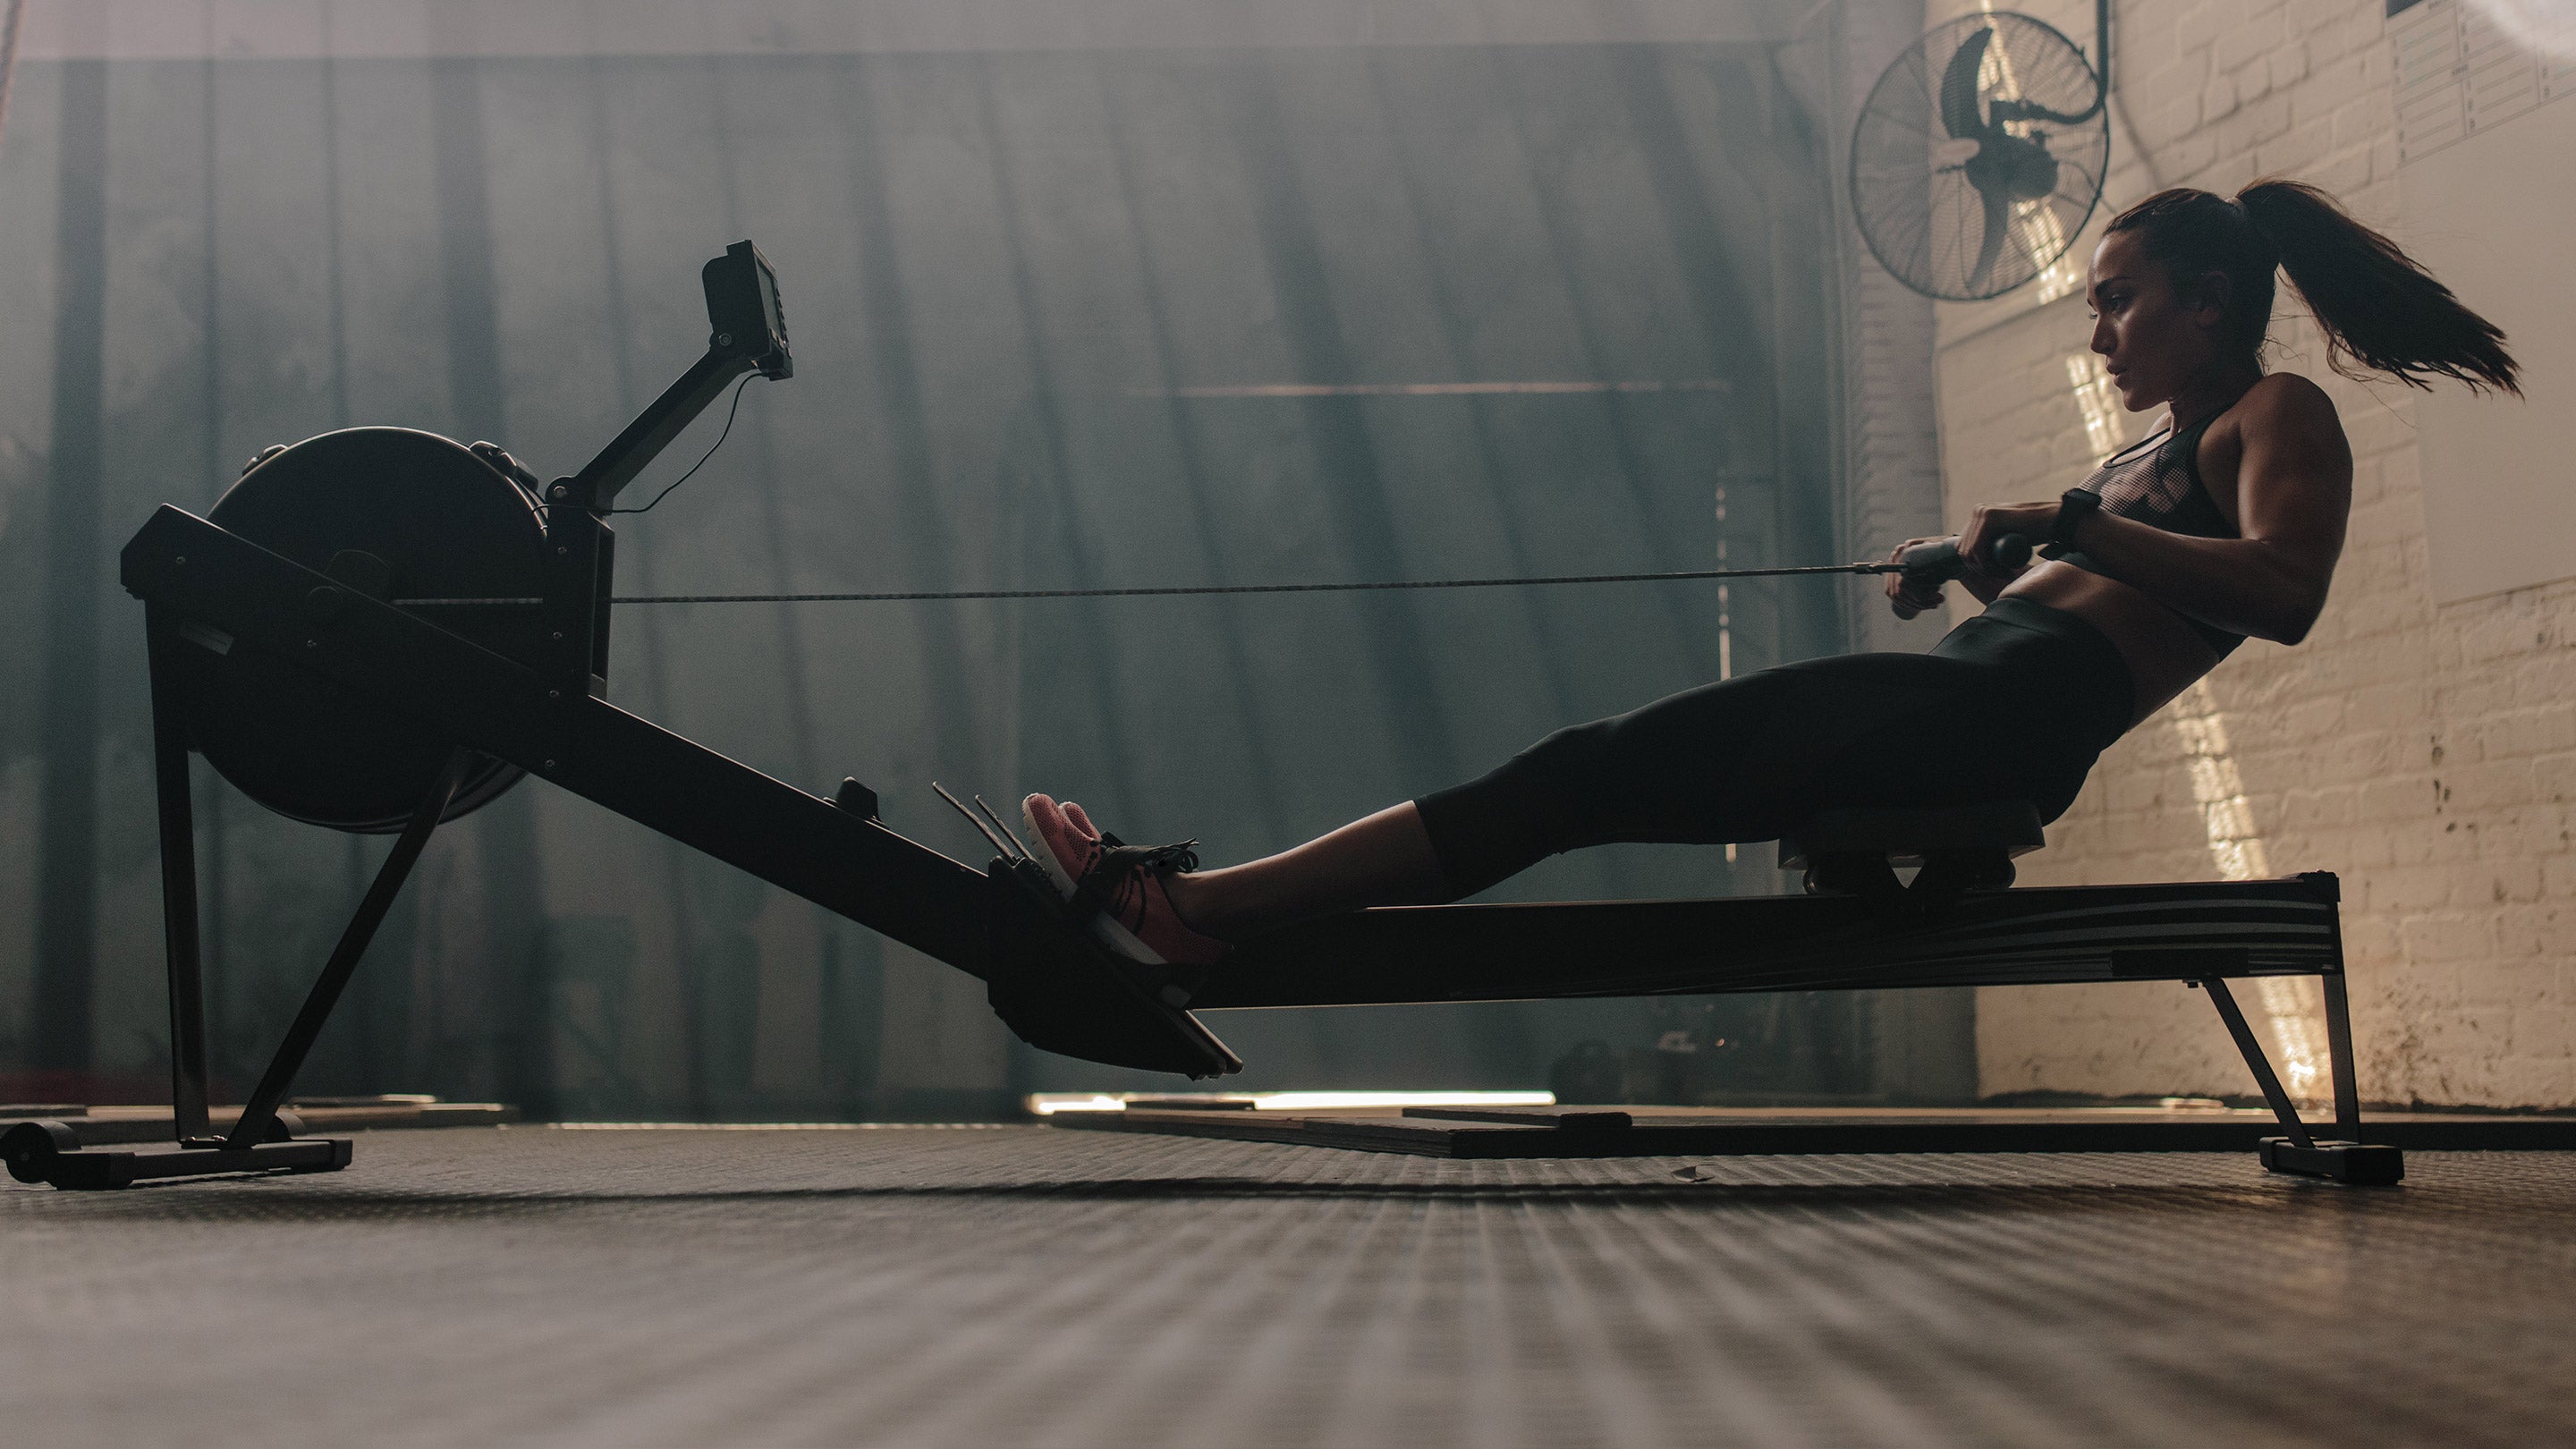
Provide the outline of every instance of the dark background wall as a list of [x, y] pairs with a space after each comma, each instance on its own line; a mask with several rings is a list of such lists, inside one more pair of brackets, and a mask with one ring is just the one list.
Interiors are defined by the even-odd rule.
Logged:
[[[156, 503], [205, 507], [257, 448], [360, 422], [500, 440], [544, 474], [574, 468], [703, 344], [696, 265], [750, 235], [780, 268], [799, 376], [749, 390], [726, 449], [655, 513], [619, 521], [628, 593], [1186, 584], [1679, 569], [1835, 559], [1833, 154], [1755, 45], [1669, 44], [869, 55], [36, 62], [21, 68], [0, 167], [0, 584], [0, 1079], [28, 1092], [157, 1095], [162, 1013], [140, 609], [113, 586], [113, 551]], [[794, 784], [866, 778], [898, 830], [980, 860], [927, 783], [1075, 798], [1129, 839], [1199, 838], [1217, 862], [1265, 852], [1490, 766], [1545, 731], [1717, 677], [1840, 647], [1851, 584], [1799, 582], [1199, 601], [653, 607], [620, 615], [614, 699]], [[1017, 1090], [1161, 1084], [1018, 1049], [984, 1011], [976, 984], [542, 785], [525, 786], [437, 838], [303, 1087], [543, 1096], [569, 1114], [962, 1110]], [[236, 1085], [252, 1073], [384, 847], [285, 823], [200, 772], [217, 1064]], [[1673, 1023], [1642, 1003], [1588, 1003], [1220, 1017], [1259, 1086], [1529, 1086], [1576, 1040], [1650, 1041]], [[1767, 851], [1613, 848], [1551, 863], [1496, 892], [1520, 898], [1776, 891]], [[1808, 1056], [1747, 1087], [1865, 1087], [1861, 1017], [1842, 1004], [1794, 1003]], [[714, 438], [710, 419], [628, 496], [640, 503]], [[532, 979], [547, 1021], [496, 1020]]]

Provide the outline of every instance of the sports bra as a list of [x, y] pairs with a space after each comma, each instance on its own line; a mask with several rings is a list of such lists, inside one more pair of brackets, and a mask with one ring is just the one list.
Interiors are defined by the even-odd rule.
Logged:
[[[2162, 432], [2109, 458], [2078, 487], [2102, 498], [2101, 511], [2181, 535], [2214, 538], [2236, 538], [2242, 536], [2218, 508], [2201, 479], [2197, 463], [2198, 444], [2211, 424], [2227, 410], [2219, 409], [2177, 432]], [[2245, 637], [2185, 614], [2180, 617], [2223, 658], [2242, 642]], [[2117, 577], [2079, 549], [2069, 548], [2049, 554], [2055, 559], [2106, 577]]]

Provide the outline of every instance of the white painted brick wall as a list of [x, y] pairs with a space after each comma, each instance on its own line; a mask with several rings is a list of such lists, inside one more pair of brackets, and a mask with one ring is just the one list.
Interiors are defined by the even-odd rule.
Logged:
[[[1894, 540], [1939, 532], [1936, 401], [1926, 365], [1937, 327], [1935, 305], [1900, 283], [1868, 257], [1842, 186], [1833, 191], [1847, 286], [1841, 323], [1845, 406], [1840, 452], [1845, 487], [1837, 514], [1838, 554], [1856, 557], [1883, 549]], [[1884, 69], [1918, 39], [1917, 14], [1904, 0], [1846, 0], [1784, 60], [1791, 72], [1812, 81], [1809, 102], [1847, 136], [1870, 89]], [[1938, 637], [1929, 621], [1901, 622], [1884, 609], [1863, 607], [1850, 615], [1849, 643], [1854, 650], [1920, 651]]]
[[[2576, 890], [2576, 582], [2439, 607], [2430, 596], [2412, 402], [2402, 387], [2334, 377], [2315, 332], [2285, 293], [2272, 365], [2314, 377], [2335, 399], [2357, 455], [2351, 535], [2325, 617], [2297, 649], [2251, 641], [2209, 678], [2204, 704], [2180, 701], [2115, 746], [2022, 877], [2031, 884], [2215, 878], [2221, 873], [2203, 800], [2211, 759], [2195, 760], [2179, 716], [2215, 706], [2243, 801], [2237, 809], [2273, 874], [2320, 868], [2341, 874], [2362, 1087], [2366, 1098], [2499, 1105], [2576, 1104], [2576, 970], [2569, 965]], [[2103, 215], [2167, 183], [2231, 192], [2258, 175], [2281, 173], [2323, 184], [2374, 225], [2395, 221], [2397, 160], [2383, 0], [2127, 0], [2114, 8], [2118, 94], [2134, 135], [2114, 116], [2114, 167]], [[2049, 498], [2087, 471], [2093, 455], [2064, 364], [2089, 334], [2080, 296], [2039, 306], [2027, 288], [1992, 303], [1942, 307], [1938, 366], [1945, 498], [1954, 525], [1976, 501]], [[1978, 1004], [1983, 1090], [2244, 1093], [2252, 1087], [2203, 998], [2175, 985], [1985, 990]], [[2092, 50], [2092, 6], [2060, 0], [2016, 0]], [[2297, 1032], [2302, 1000], [2271, 1000], [2277, 1031]], [[1933, 0], [1928, 24], [1981, 7]], [[2099, 235], [2100, 215], [2077, 245], [2086, 254]]]

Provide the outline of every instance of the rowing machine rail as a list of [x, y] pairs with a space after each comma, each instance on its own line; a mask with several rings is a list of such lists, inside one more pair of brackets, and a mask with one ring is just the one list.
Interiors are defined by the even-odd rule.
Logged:
[[[578, 474], [533, 491], [505, 456], [394, 428], [328, 434], [261, 459], [209, 520], [164, 506], [122, 552], [121, 582], [146, 605], [161, 830], [177, 1152], [118, 1167], [48, 1134], [14, 1138], [8, 1166], [63, 1186], [110, 1186], [148, 1177], [344, 1166], [346, 1145], [279, 1155], [276, 1106], [431, 830], [531, 773], [981, 979], [1003, 1020], [1034, 1046], [1092, 1060], [1205, 1078], [1242, 1066], [1193, 1009], [2108, 980], [2193, 980], [2306, 973], [2327, 980], [2340, 1135], [2357, 1133], [2333, 878], [2062, 890], [1962, 891], [1935, 910], [1898, 912], [1849, 896], [1382, 909], [1320, 921], [1251, 943], [1194, 996], [1144, 974], [1076, 927], [1035, 863], [1005, 856], [981, 873], [886, 828], [874, 792], [851, 780], [833, 801], [781, 782], [607, 703], [605, 681], [613, 539], [605, 519], [615, 495], [735, 376], [793, 370], [767, 264], [744, 242], [709, 266], [710, 351]], [[340, 760], [348, 798], [277, 798], [295, 772], [259, 757], [257, 736], [225, 735], [219, 769], [263, 804], [317, 824], [403, 835], [231, 1134], [209, 1133], [188, 757], [216, 737], [248, 680], [277, 708], [330, 707], [347, 730], [297, 745], [318, 752], [342, 738], [407, 740], [410, 754]], [[457, 610], [397, 606], [447, 562], [440, 552], [528, 549], [544, 630], [483, 627]], [[364, 549], [332, 534], [372, 526], [361, 507], [318, 529], [274, 500], [293, 481], [297, 500], [398, 475], [409, 492]], [[2322, 1150], [2281, 1100], [2291, 1139], [2264, 1160], [2279, 1171], [2309, 1171]], [[443, 502], [483, 497], [485, 537], [439, 533]], [[383, 469], [318, 468], [316, 462], [365, 455]]]

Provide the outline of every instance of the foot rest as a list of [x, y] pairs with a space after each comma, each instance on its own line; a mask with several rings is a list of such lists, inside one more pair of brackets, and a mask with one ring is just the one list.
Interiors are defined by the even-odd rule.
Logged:
[[1084, 1060], [1203, 1079], [1241, 1071], [1242, 1060], [1186, 1009], [1186, 998], [1153, 988], [1141, 977], [1146, 969], [1126, 962], [1073, 926], [1042, 867], [1027, 859], [995, 858], [988, 873], [993, 906], [987, 999], [1008, 1028], [1031, 1046]]
[[2037, 808], [2024, 801], [2001, 801], [1954, 807], [1836, 809], [1821, 812], [1801, 822], [1779, 841], [1779, 864], [1783, 870], [1804, 869], [1823, 856], [1873, 856], [1898, 866], [1922, 865], [1934, 853], [2002, 851], [2007, 859], [2035, 851], [2045, 844]]

